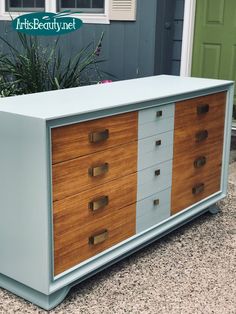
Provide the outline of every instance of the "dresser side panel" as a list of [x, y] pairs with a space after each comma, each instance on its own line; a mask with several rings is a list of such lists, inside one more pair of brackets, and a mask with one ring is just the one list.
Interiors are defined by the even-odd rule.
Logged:
[[48, 204], [47, 165], [46, 124], [44, 120], [37, 119], [0, 112], [0, 172], [1, 176], [0, 185], [0, 273], [43, 293], [47, 294], [49, 289], [49, 217]]

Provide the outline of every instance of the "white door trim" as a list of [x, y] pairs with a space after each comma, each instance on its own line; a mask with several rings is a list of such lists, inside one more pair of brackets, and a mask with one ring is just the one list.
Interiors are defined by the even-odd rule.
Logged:
[[192, 59], [193, 45], [194, 34], [195, 18], [196, 4], [196, 0], [185, 0], [184, 13], [183, 35], [182, 40], [181, 64], [180, 71], [180, 75], [183, 76], [191, 76]]

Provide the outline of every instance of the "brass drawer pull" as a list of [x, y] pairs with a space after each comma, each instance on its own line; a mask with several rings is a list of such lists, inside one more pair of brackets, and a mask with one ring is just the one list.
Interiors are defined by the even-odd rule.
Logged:
[[198, 115], [205, 114], [209, 112], [209, 104], [200, 104], [202, 105], [198, 105], [197, 108], [197, 113]]
[[154, 206], [158, 206], [160, 204], [160, 200], [159, 199], [155, 199], [153, 202]]
[[155, 171], [155, 176], [159, 176], [160, 174], [160, 169], [156, 170]]
[[162, 141], [161, 140], [157, 140], [156, 142], [156, 146], [160, 146], [162, 143]]
[[156, 112], [156, 117], [161, 117], [162, 115], [162, 110]]
[[93, 132], [89, 134], [89, 142], [92, 143], [96, 143], [107, 140], [109, 137], [109, 130], [107, 129], [104, 130], [99, 132]]
[[99, 233], [100, 234], [93, 235], [90, 237], [89, 238], [89, 244], [92, 245], [96, 245], [101, 243], [105, 241], [106, 239], [107, 241], [108, 235], [108, 230], [104, 230]]
[[107, 163], [105, 163], [101, 165], [96, 167], [92, 167], [88, 169], [88, 174], [92, 177], [94, 177], [102, 175], [108, 172], [109, 168], [109, 164]]
[[194, 163], [194, 167], [196, 168], [200, 168], [204, 166], [206, 163], [206, 157], [204, 156], [200, 156], [202, 157], [197, 157], [199, 158], [195, 159]]
[[195, 136], [196, 138], [196, 142], [199, 142], [203, 141], [208, 138], [208, 132], [207, 130], [204, 130], [197, 132]]
[[192, 188], [192, 193], [193, 195], [197, 195], [203, 192], [205, 187], [204, 184], [205, 183], [201, 183], [196, 185]]
[[89, 202], [88, 205], [89, 209], [93, 210], [91, 211], [96, 211], [108, 205], [109, 203], [109, 197], [107, 196], [102, 196], [102, 197], [95, 199]]

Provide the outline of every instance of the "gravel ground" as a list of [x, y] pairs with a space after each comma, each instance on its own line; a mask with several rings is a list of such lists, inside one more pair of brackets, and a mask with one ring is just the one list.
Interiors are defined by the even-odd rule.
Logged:
[[[236, 215], [236, 163], [230, 165], [229, 193], [226, 199], [220, 202], [221, 212], [214, 216], [207, 213], [185, 226], [157, 241], [153, 244], [102, 272], [72, 289], [65, 301], [49, 313], [80, 313], [107, 314], [138, 313], [153, 314], [157, 313], [170, 314], [211, 314], [236, 314]], [[0, 288], [0, 313], [47, 313], [36, 306]]]

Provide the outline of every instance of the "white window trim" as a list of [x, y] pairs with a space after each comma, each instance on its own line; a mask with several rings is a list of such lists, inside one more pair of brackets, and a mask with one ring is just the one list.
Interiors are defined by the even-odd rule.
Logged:
[[[72, 14], [71, 17], [80, 18], [84, 23], [99, 24], [108, 24], [110, 23], [109, 16], [109, 12], [110, 0], [104, 0], [105, 2], [105, 12], [101, 14], [99, 13], [88, 14], [84, 13], [85, 14]], [[0, 0], [0, 20], [3, 20], [8, 21], [17, 17], [21, 15], [31, 13], [29, 12], [6, 12], [5, 1], [6, 0]], [[45, 11], [48, 12], [56, 12], [56, 0], [45, 0]]]
[[183, 35], [182, 40], [182, 47], [181, 60], [180, 75], [183, 76], [191, 76], [192, 62], [193, 47], [194, 33], [195, 22], [196, 8], [196, 0], [185, 0], [184, 15]]

